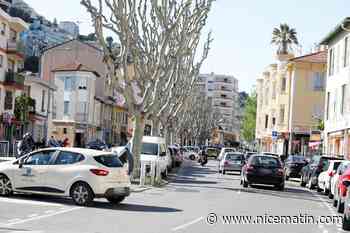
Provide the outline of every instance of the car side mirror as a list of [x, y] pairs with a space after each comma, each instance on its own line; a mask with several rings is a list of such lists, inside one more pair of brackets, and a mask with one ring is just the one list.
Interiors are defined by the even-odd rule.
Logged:
[[166, 152], [161, 152], [160, 155], [160, 157], [165, 157], [166, 156]]
[[349, 187], [350, 185], [350, 180], [344, 180], [343, 183], [344, 186]]

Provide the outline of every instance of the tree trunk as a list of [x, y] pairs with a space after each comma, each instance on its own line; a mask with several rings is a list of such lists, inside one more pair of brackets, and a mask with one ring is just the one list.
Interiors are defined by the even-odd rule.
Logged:
[[134, 124], [132, 142], [132, 151], [134, 158], [134, 163], [133, 178], [138, 178], [140, 175], [140, 156], [141, 152], [142, 140], [144, 133], [144, 126], [145, 126], [143, 117], [142, 117], [141, 113], [136, 113], [134, 116]]
[[160, 128], [159, 130], [160, 126], [160, 121], [157, 119], [153, 119], [152, 122], [152, 136], [156, 136], [159, 137], [160, 135]]

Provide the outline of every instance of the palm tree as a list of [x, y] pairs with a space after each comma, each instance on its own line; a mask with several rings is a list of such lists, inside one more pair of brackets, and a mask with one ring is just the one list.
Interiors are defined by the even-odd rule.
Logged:
[[295, 29], [294, 28], [290, 28], [289, 25], [285, 24], [280, 24], [279, 28], [274, 28], [272, 35], [272, 39], [271, 43], [277, 45], [278, 49], [277, 53], [280, 54], [287, 54], [290, 49], [290, 45], [294, 44], [298, 45], [297, 33]]

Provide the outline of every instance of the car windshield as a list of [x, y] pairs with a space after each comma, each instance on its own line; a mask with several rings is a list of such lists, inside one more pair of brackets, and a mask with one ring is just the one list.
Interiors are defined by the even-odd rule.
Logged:
[[123, 165], [121, 161], [119, 160], [118, 156], [112, 155], [101, 155], [97, 156], [94, 156], [94, 159], [99, 163], [107, 167], [114, 167], [112, 168], [119, 167], [123, 167]]
[[215, 149], [207, 149], [207, 154], [210, 156], [216, 156], [217, 154], [217, 150]]
[[150, 155], [158, 155], [158, 144], [152, 143], [142, 143], [142, 145], [141, 154]]
[[241, 154], [233, 154], [229, 153], [231, 154], [227, 154], [225, 158], [227, 159], [225, 160], [235, 161], [239, 161], [243, 160], [243, 155]]
[[272, 168], [282, 167], [281, 166], [281, 165], [278, 158], [271, 157], [265, 156], [256, 156], [252, 158], [251, 164], [257, 166]]

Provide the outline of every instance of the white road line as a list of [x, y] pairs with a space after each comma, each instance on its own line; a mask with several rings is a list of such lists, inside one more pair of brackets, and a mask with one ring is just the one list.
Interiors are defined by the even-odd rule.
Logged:
[[39, 214], [32, 214], [27, 216], [29, 217], [27, 218], [31, 218], [39, 216]]
[[176, 231], [189, 227], [189, 226], [194, 224], [204, 219], [203, 217], [198, 217], [200, 218], [195, 219], [192, 221], [176, 227], [171, 229], [173, 230], [171, 231]]
[[82, 207], [73, 207], [75, 208], [65, 209], [67, 210], [58, 211], [54, 213], [43, 215], [22, 220], [5, 224], [5, 226], [10, 226], [20, 224], [37, 220], [54, 216], [69, 212], [80, 209], [84, 208]]
[[9, 219], [8, 222], [14, 222], [21, 221], [23, 219], [17, 218], [13, 219]]
[[0, 202], [8, 203], [19, 204], [35, 205], [42, 206], [60, 206], [58, 207], [64, 206], [64, 205], [56, 203], [45, 202], [41, 201], [30, 200], [26, 200], [14, 198], [0, 198]]

